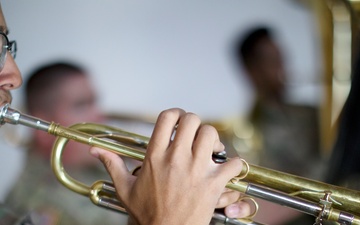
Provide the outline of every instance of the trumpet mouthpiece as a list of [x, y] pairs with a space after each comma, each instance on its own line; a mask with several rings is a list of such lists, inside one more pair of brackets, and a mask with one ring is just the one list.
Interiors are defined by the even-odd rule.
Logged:
[[1, 105], [0, 116], [0, 126], [4, 125], [6, 123], [11, 121], [12, 120], [7, 120], [8, 116], [8, 112], [7, 112], [9, 107], [9, 103], [5, 103], [2, 107]]
[[8, 103], [1, 107], [0, 116], [0, 126], [5, 125], [3, 124], [7, 123], [15, 125], [19, 124], [24, 125], [28, 127], [34, 128], [39, 130], [48, 131], [49, 128], [51, 123], [48, 122], [25, 114], [23, 114], [19, 111], [11, 108], [9, 104]]

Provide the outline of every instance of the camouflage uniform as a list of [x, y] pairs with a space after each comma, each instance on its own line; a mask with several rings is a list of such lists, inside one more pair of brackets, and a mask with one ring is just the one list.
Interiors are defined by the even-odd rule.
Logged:
[[259, 164], [265, 167], [309, 178], [320, 180], [324, 179], [325, 163], [321, 157], [320, 144], [320, 131], [318, 119], [318, 113], [316, 109], [311, 107], [284, 104], [280, 107], [261, 107], [258, 112], [254, 111], [253, 117], [253, 121], [260, 131], [262, 136], [263, 144], [263, 150], [260, 154], [260, 160]]
[[[23, 214], [30, 213], [31, 218], [36, 225], [48, 224], [67, 225], [84, 225], [101, 224], [105, 225], [110, 224], [127, 224], [127, 216], [119, 213], [104, 209], [94, 205], [88, 198], [75, 193], [65, 187], [57, 180], [50, 167], [50, 162], [44, 161], [35, 155], [29, 154], [27, 161], [22, 173], [17, 182], [11, 190], [5, 201], [6, 206], [16, 212]], [[75, 178], [86, 184], [92, 184], [94, 181], [108, 178], [107, 173], [103, 170], [96, 167], [91, 170], [81, 171], [78, 172], [67, 169], [68, 173]]]
[[0, 203], [0, 225], [33, 225], [30, 216], [20, 217], [18, 216], [7, 208], [5, 205], [1, 205]]

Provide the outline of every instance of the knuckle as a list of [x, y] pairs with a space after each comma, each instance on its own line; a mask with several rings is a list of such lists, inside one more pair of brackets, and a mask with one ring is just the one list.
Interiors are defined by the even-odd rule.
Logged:
[[99, 157], [101, 161], [107, 169], [111, 170], [112, 166], [112, 161], [110, 159], [103, 157], [105, 156], [100, 155], [100, 157]]
[[168, 109], [163, 111], [159, 114], [158, 119], [159, 120], [169, 121], [176, 119], [176, 121], [179, 116], [179, 110], [177, 109]]
[[187, 113], [183, 115], [184, 119], [189, 120], [193, 122], [201, 122], [200, 118], [199, 117], [199, 116], [194, 113], [190, 112]]
[[112, 165], [112, 161], [108, 159], [106, 159], [105, 161], [104, 159], [104, 164], [105, 164], [107, 168], [111, 169]]
[[218, 133], [216, 129], [213, 126], [205, 124], [201, 126], [200, 131], [201, 132], [204, 134], [205, 134], [214, 138], [217, 138], [218, 137]]

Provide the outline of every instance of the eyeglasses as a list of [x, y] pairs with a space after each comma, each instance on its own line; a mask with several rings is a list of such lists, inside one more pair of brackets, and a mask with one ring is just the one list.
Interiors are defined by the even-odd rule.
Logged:
[[5, 33], [0, 32], [0, 48], [1, 46], [0, 53], [0, 71], [2, 70], [4, 66], [6, 61], [7, 53], [8, 52], [13, 56], [11, 57], [15, 58], [17, 49], [16, 41], [10, 41]]

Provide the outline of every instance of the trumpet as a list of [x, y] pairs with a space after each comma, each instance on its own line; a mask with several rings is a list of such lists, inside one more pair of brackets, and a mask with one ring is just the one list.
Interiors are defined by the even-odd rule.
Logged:
[[[232, 179], [227, 183], [226, 187], [253, 197], [258, 198], [292, 208], [301, 212], [314, 216], [315, 224], [322, 224], [323, 221], [334, 221], [341, 224], [352, 225], [360, 225], [360, 192], [333, 185], [273, 170], [250, 164], [243, 160], [244, 164], [243, 168], [240, 174]], [[145, 155], [145, 151], [149, 141], [149, 138], [109, 126], [99, 124], [85, 123], [76, 124], [67, 128], [53, 122], [49, 122], [24, 114], [12, 108], [7, 104], [1, 108], [0, 115], [0, 121], [1, 125], [7, 123], [15, 125], [22, 125], [47, 132], [50, 134], [57, 136], [52, 153], [51, 162], [52, 168], [58, 180], [69, 189], [79, 194], [89, 197], [92, 202], [99, 206], [121, 212], [126, 212], [121, 204], [116, 197], [116, 191], [113, 184], [107, 181], [96, 181], [93, 185], [88, 186], [72, 178], [65, 170], [62, 161], [62, 153], [68, 141], [72, 140], [92, 146], [96, 146], [110, 151], [119, 155], [142, 161]], [[250, 220], [240, 220], [230, 219], [215, 213], [213, 219], [220, 220], [227, 224], [260, 224]], [[226, 162], [227, 158], [226, 155], [213, 154], [213, 160], [218, 163]]]

